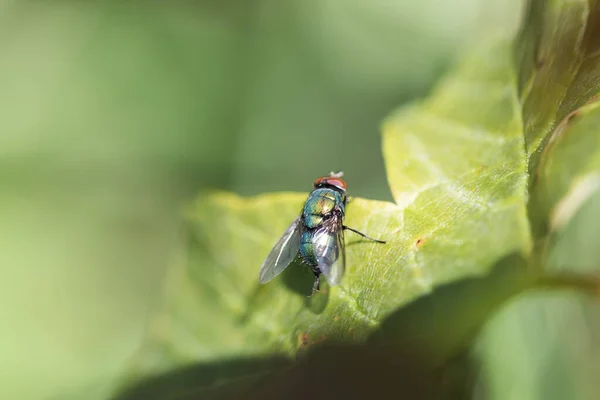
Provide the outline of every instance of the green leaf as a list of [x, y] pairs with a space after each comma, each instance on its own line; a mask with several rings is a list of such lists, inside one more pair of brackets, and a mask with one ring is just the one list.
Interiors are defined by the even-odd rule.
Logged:
[[[597, 293], [598, 288], [590, 278], [598, 273], [597, 227], [600, 221], [600, 112], [597, 94], [600, 89], [600, 5], [597, 1], [549, 2], [532, 2], [526, 26], [520, 39], [521, 53], [526, 67], [521, 69], [524, 105], [523, 112], [530, 159], [531, 185], [529, 212], [533, 230], [540, 239], [545, 274], [588, 273], [587, 280]], [[533, 399], [561, 398], [576, 399], [597, 399], [600, 392], [597, 377], [598, 365], [598, 298], [586, 298], [580, 293], [555, 293], [544, 291], [524, 296], [510, 304], [491, 320], [483, 333], [478, 347], [483, 373], [479, 386], [484, 388], [484, 398], [503, 399], [514, 397]], [[580, 24], [567, 23], [574, 20]]]
[[519, 87], [523, 109], [523, 121], [526, 145], [528, 153], [531, 157], [529, 168], [534, 180], [540, 157], [547, 143], [560, 126], [563, 120], [597, 94], [600, 89], [600, 43], [597, 39], [600, 32], [600, 9], [597, 2], [588, 0], [560, 1], [532, 0], [530, 5], [524, 27], [518, 41], [518, 59], [520, 70]]
[[[342, 287], [326, 288], [308, 300], [307, 296], [312, 285], [312, 273], [298, 265], [292, 265], [279, 277], [267, 285], [258, 285], [258, 271], [269, 250], [288, 225], [298, 215], [306, 194], [275, 194], [243, 199], [232, 194], [218, 193], [201, 198], [189, 212], [191, 244], [187, 262], [182, 271], [183, 277], [175, 286], [164, 318], [168, 320], [160, 342], [168, 348], [169, 356], [179, 361], [188, 361], [232, 355], [249, 354], [286, 353], [291, 356], [301, 347], [328, 339], [365, 340], [367, 334], [378, 325], [378, 313], [392, 312], [393, 302], [401, 301], [418, 290], [410, 278], [410, 271], [397, 269], [406, 279], [391, 280], [379, 279], [386, 271], [389, 260], [401, 258], [400, 250], [395, 245], [383, 245], [359, 240], [347, 234], [347, 270]], [[393, 241], [401, 221], [395, 204], [353, 198], [346, 219], [347, 224], [366, 233]], [[387, 300], [384, 295], [391, 292], [389, 287], [395, 281], [400, 284], [395, 297]]]
[[[430, 365], [442, 365], [462, 351], [492, 311], [511, 296], [530, 287], [537, 277], [528, 270], [532, 246], [527, 206], [531, 188], [537, 188], [528, 178], [539, 168], [541, 154], [562, 120], [589, 100], [599, 79], [593, 71], [594, 43], [580, 23], [596, 19], [583, 2], [533, 2], [517, 44], [517, 66], [512, 43], [503, 39], [475, 48], [426, 100], [394, 112], [383, 124], [383, 150], [388, 180], [395, 203], [356, 198], [348, 205], [346, 225], [389, 242], [383, 246], [347, 235], [347, 271], [340, 287], [326, 287], [312, 298], [307, 298], [313, 275], [295, 261], [282, 275], [266, 285], [258, 285], [258, 269], [271, 247], [299, 212], [307, 193], [276, 193], [247, 198], [224, 192], [202, 195], [188, 211], [188, 246], [181, 261], [172, 268], [173, 277], [165, 304], [133, 369], [136, 376], [202, 362], [238, 357], [301, 356], [306, 350], [325, 343], [391, 345], [397, 356], [410, 347]], [[539, 194], [534, 203], [544, 204], [562, 189], [551, 189], [552, 194]], [[232, 379], [231, 374], [223, 373], [221, 379]], [[576, 171], [589, 169], [590, 162]]]
[[[597, 297], [586, 297], [575, 291], [559, 293], [544, 291], [537, 291], [513, 301], [492, 319], [481, 336], [478, 351], [482, 363], [483, 379], [479, 386], [485, 388], [484, 398], [492, 400], [516, 397], [533, 400], [550, 398], [582, 400], [599, 398], [600, 384], [597, 379], [600, 362], [598, 339], [600, 335], [600, 304]], [[600, 193], [596, 192], [557, 235], [556, 242], [550, 255], [547, 268], [555, 273], [559, 271], [598, 273], [598, 262], [600, 255], [597, 238], [600, 221]]]
[[600, 187], [600, 136], [598, 132], [600, 125], [600, 103], [596, 102], [581, 108], [566, 121], [561, 129], [561, 133], [550, 143], [543, 157], [536, 185], [532, 194], [532, 199], [536, 206], [534, 217], [538, 217], [541, 223], [548, 223], [544, 227], [544, 231], [554, 232], [563, 228], [574, 217], [581, 207]]
[[598, 141], [596, 132], [598, 128], [597, 106], [587, 104], [594, 101], [600, 89], [600, 42], [597, 38], [600, 34], [600, 3], [587, 1], [553, 2], [535, 0], [531, 2], [524, 27], [517, 41], [520, 66], [520, 90], [523, 107], [523, 120], [526, 144], [530, 158], [529, 167], [532, 199], [529, 205], [529, 212], [533, 230], [538, 237], [565, 225], [583, 203], [599, 186], [598, 179], [595, 175], [598, 168]]
[[[347, 233], [347, 270], [340, 287], [326, 287], [310, 299], [306, 297], [311, 288], [312, 274], [295, 262], [282, 275], [266, 285], [258, 285], [258, 272], [262, 262], [272, 246], [301, 209], [306, 193], [267, 194], [252, 198], [243, 198], [227, 193], [215, 193], [203, 196], [188, 210], [189, 246], [184, 261], [172, 271], [180, 278], [172, 284], [164, 311], [158, 318], [137, 368], [142, 371], [155, 371], [202, 360], [218, 359], [229, 356], [283, 354], [293, 356], [313, 345], [325, 342], [364, 343], [386, 318], [411, 301], [430, 294], [436, 287], [470, 277], [486, 275], [499, 260], [513, 253], [527, 254], [530, 247], [526, 214], [526, 169], [509, 43], [496, 40], [492, 45], [478, 48], [442, 83], [429, 100], [400, 111], [386, 121], [384, 129], [384, 152], [390, 185], [397, 204], [356, 198], [352, 199], [347, 210], [346, 224], [367, 234], [389, 241], [384, 245], [369, 242]], [[436, 345], [440, 352], [448, 356], [482, 318], [476, 311], [477, 318], [467, 317], [469, 329], [462, 329], [460, 316], [454, 321], [460, 334], [446, 345]], [[424, 320], [415, 330], [432, 329], [431, 321]], [[426, 336], [428, 345], [439, 339], [443, 332]], [[401, 327], [388, 325], [386, 339]], [[449, 321], [446, 312], [438, 326], [447, 326]], [[445, 303], [436, 298], [435, 304], [443, 308]]]
[[529, 233], [525, 207], [526, 199], [526, 167], [521, 127], [512, 69], [509, 43], [501, 43], [480, 49], [469, 56], [456, 72], [444, 80], [428, 101], [416, 106], [402, 110], [387, 120], [384, 126], [384, 152], [391, 190], [404, 215], [404, 234], [415, 242], [421, 238], [423, 245], [418, 248], [407, 246], [406, 251], [414, 254], [422, 275], [430, 274], [429, 281], [438, 282], [486, 272], [501, 256], [520, 251], [527, 252], [529, 247]]

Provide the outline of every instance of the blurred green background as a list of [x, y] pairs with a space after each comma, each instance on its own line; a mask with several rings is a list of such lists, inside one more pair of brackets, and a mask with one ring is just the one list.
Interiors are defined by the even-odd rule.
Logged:
[[[187, 2], [0, 2], [0, 398], [23, 399], [103, 398], [143, 338], [146, 319], [159, 302], [164, 272], [177, 251], [181, 206], [206, 188], [221, 188], [248, 195], [269, 191], [308, 191], [314, 178], [331, 170], [344, 169], [352, 195], [390, 200], [380, 148], [379, 123], [391, 110], [404, 103], [424, 96], [464, 48], [488, 31], [511, 35], [520, 22], [522, 1], [350, 0], [234, 0]], [[482, 342], [488, 389], [502, 399], [507, 386], [515, 385], [513, 363], [501, 340], [489, 333]], [[514, 336], [511, 343], [523, 345], [526, 340], [512, 329], [519, 321], [503, 324]], [[575, 227], [569, 238], [593, 237], [593, 233]], [[583, 351], [586, 360], [600, 371], [590, 354]], [[548, 318], [560, 327], [572, 322]], [[522, 384], [539, 387], [541, 380]], [[595, 254], [585, 261], [593, 265]], [[594, 313], [591, 305], [582, 312]]]

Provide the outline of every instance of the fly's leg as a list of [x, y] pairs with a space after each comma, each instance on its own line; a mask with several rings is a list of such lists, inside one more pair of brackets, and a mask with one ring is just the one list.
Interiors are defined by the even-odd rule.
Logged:
[[343, 228], [343, 229], [352, 231], [353, 232], [369, 240], [379, 243], [385, 244], [386, 242], [386, 241], [375, 239], [370, 237], [363, 233], [359, 231], [344, 225]]
[[308, 297], [310, 297], [317, 291], [319, 291], [320, 287], [320, 275], [315, 274], [315, 279], [312, 290]]

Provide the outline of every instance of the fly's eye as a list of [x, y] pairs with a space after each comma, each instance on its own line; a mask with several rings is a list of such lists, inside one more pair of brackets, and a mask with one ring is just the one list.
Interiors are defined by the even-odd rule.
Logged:
[[320, 177], [314, 181], [314, 187], [318, 187], [326, 185], [328, 185], [336, 187], [343, 191], [347, 191], [347, 186], [346, 182], [342, 179], [338, 177]]
[[319, 177], [321, 178], [317, 178], [314, 182], [314, 187], [317, 187], [323, 185], [327, 183], [327, 177]]
[[337, 177], [331, 177], [326, 179], [327, 184], [334, 186], [345, 191], [347, 190], [347, 186], [346, 182], [342, 179]]

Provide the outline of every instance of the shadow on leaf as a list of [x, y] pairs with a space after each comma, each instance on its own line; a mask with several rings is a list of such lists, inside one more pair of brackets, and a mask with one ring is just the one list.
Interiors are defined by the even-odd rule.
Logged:
[[220, 390], [224, 395], [227, 391], [227, 382], [237, 382], [234, 386], [246, 381], [258, 379], [257, 375], [262, 375], [291, 366], [291, 360], [281, 357], [272, 357], [270, 358], [243, 358], [210, 362], [211, 363], [201, 363], [175, 370], [162, 375], [151, 377], [118, 395], [114, 400], [141, 400], [186, 399], [203, 398], [202, 394], [215, 389]]
[[302, 263], [299, 255], [282, 274], [281, 278], [284, 284], [288, 289], [297, 294], [304, 297], [305, 306], [315, 314], [321, 314], [325, 309], [329, 300], [329, 287], [324, 279], [321, 280], [321, 287], [320, 291], [315, 292], [312, 296], [308, 297], [311, 291], [314, 280], [314, 275], [308, 266]]
[[301, 259], [298, 255], [287, 268], [281, 273], [281, 278], [284, 284], [288, 289], [297, 294], [303, 296], [307, 296], [310, 294], [314, 279], [314, 275], [308, 266], [302, 263]]
[[510, 297], [530, 287], [533, 282], [521, 256], [513, 255], [504, 259], [485, 277], [467, 279], [440, 287], [429, 295], [418, 299], [389, 316], [371, 336], [366, 344], [346, 344], [326, 343], [314, 346], [294, 363], [284, 358], [254, 359], [237, 359], [196, 365], [146, 380], [119, 396], [114, 400], [131, 400], [254, 399], [359, 398], [456, 399], [469, 397], [473, 384], [468, 355], [468, 345], [490, 315]]
[[370, 336], [368, 342], [373, 345], [393, 347], [396, 341], [417, 349], [434, 365], [439, 365], [466, 348], [488, 318], [509, 298], [531, 287], [535, 281], [524, 259], [520, 255], [514, 254], [499, 261], [487, 276], [470, 278], [439, 287], [429, 295], [420, 298], [400, 309], [384, 320], [379, 329]]
[[438, 399], [443, 393], [445, 398], [463, 398], [467, 374], [454, 372], [467, 370], [464, 361], [459, 369], [454, 363], [451, 376], [445, 371], [430, 369], [426, 360], [421, 359], [408, 348], [402, 353], [390, 354], [387, 350], [361, 345], [341, 345], [329, 344], [314, 349], [296, 363], [291, 364], [277, 358], [267, 359], [230, 360], [212, 364], [201, 364], [150, 379], [125, 392], [113, 400], [168, 400], [223, 399], [286, 399], [383, 398]]

